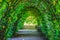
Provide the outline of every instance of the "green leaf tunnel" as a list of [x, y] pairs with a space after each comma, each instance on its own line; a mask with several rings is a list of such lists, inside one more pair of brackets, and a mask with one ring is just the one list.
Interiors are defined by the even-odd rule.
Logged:
[[[39, 25], [41, 30], [44, 35], [45, 33], [45, 35], [48, 39], [49, 40], [60, 40], [60, 36], [59, 38], [60, 32], [60, 7], [59, 9], [60, 4], [60, 0], [2, 0], [2, 2], [0, 2], [1, 6], [0, 4], [0, 22], [1, 20], [0, 25], [0, 30], [3, 30], [4, 29], [4, 35], [3, 39], [6, 40], [9, 38], [13, 37], [13, 34], [19, 30], [17, 29], [22, 29], [23, 27], [23, 25], [26, 19], [29, 15], [30, 14], [26, 12], [28, 11], [32, 12], [34, 13], [30, 13], [36, 17], [38, 24]], [[5, 27], [5, 29], [3, 28]]]

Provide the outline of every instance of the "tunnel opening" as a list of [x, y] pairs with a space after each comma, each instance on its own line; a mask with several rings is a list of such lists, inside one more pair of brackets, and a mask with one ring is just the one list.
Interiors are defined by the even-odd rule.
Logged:
[[[16, 38], [18, 39], [21, 38], [25, 40], [27, 40], [27, 38], [31, 39], [31, 40], [37, 40], [38, 39], [38, 40], [44, 40], [45, 38], [42, 36], [43, 34], [42, 34], [39, 32], [40, 29], [38, 30], [39, 27], [40, 27], [40, 25], [38, 25], [38, 22], [40, 22], [38, 21], [38, 17], [39, 17], [37, 13], [38, 13], [36, 10], [36, 9], [33, 9], [34, 11], [31, 10], [32, 8], [30, 8], [30, 10], [29, 9], [27, 9], [28, 11], [26, 11], [22, 18], [20, 19], [19, 25], [18, 25], [19, 27], [17, 27], [17, 30], [18, 30], [17, 34], [15, 34], [15, 36], [13, 38]], [[27, 15], [28, 15], [28, 16]], [[40, 19], [39, 19], [40, 20]], [[20, 27], [20, 28], [19, 28]], [[26, 38], [26, 39], [25, 38]]]

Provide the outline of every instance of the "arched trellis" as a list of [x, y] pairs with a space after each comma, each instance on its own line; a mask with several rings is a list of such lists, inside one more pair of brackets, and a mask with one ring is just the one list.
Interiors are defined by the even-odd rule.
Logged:
[[[7, 14], [9, 16], [7, 17], [7, 27], [5, 32], [5, 38], [7, 40], [7, 38], [12, 37], [13, 33], [15, 33], [15, 31], [16, 29], [12, 29], [15, 28], [14, 24], [17, 23], [17, 20], [19, 20], [18, 16], [17, 15], [20, 15], [19, 17], [21, 18], [22, 17], [21, 14], [22, 14], [22, 10], [24, 10], [25, 9], [25, 7], [34, 6], [34, 7], [37, 7], [37, 9], [39, 9], [40, 16], [38, 17], [39, 20], [38, 20], [39, 24], [41, 26], [41, 29], [43, 33], [49, 37], [49, 40], [59, 40], [58, 35], [59, 35], [59, 23], [60, 23], [59, 19], [60, 17], [57, 16], [59, 13], [58, 13], [59, 12], [54, 10], [55, 9], [55, 3], [54, 2], [57, 2], [52, 0], [50, 1], [50, 0], [46, 0], [46, 1], [44, 0], [42, 1], [42, 0], [39, 0], [37, 1], [35, 0], [35, 1], [29, 1], [28, 3], [27, 1], [23, 1], [22, 3], [18, 4], [18, 6], [14, 7], [14, 3], [13, 4], [14, 9], [10, 9], [10, 11], [9, 11], [10, 14]], [[17, 1], [15, 0], [14, 2]], [[31, 4], [30, 2], [32, 2]], [[42, 4], [44, 4], [43, 6]], [[55, 14], [55, 12], [57, 13]], [[56, 17], [55, 19], [54, 17]], [[36, 3], [36, 2], [38, 2]], [[15, 8], [17, 8], [15, 9]], [[1, 12], [3, 12], [1, 11]], [[54, 16], [54, 15], [56, 15]], [[36, 1], [36, 2], [35, 2]], [[54, 3], [54, 4], [53, 3]], [[12, 5], [11, 5], [12, 6]], [[57, 8], [57, 7], [56, 7]], [[59, 9], [58, 9], [59, 10]], [[1, 15], [2, 16], [2, 15]], [[1, 17], [2, 18], [2, 17]], [[58, 20], [57, 19], [58, 19]], [[9, 20], [9, 21], [8, 21]], [[50, 27], [50, 28], [49, 28]]]

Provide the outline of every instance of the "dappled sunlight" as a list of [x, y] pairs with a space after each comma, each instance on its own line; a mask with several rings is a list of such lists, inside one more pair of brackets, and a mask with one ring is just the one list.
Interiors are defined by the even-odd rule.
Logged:
[[35, 26], [38, 25], [37, 22], [36, 18], [34, 16], [30, 16], [28, 17], [27, 17], [25, 22], [24, 23], [24, 29], [36, 29]]

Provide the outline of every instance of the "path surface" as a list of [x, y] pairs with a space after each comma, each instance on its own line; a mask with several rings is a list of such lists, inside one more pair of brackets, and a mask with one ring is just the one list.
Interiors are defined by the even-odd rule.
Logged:
[[[37, 30], [28, 30], [28, 29], [20, 30], [17, 32], [17, 34], [20, 34], [20, 36], [19, 37], [9, 38], [8, 40], [43, 40], [44, 38], [39, 36], [39, 33], [37, 32]], [[21, 36], [21, 34], [24, 36]], [[24, 34], [24, 35], [23, 34]]]
[[38, 37], [32, 36], [30, 37], [24, 37], [14, 38], [10, 38], [7, 40], [43, 40], [43, 38], [42, 37]]

